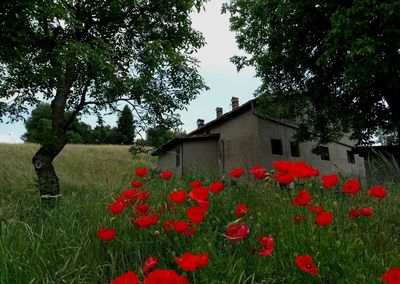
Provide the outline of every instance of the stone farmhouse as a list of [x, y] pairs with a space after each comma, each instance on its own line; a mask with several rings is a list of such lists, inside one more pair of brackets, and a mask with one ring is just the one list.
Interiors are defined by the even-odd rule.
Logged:
[[273, 161], [282, 160], [303, 161], [320, 170], [321, 174], [340, 173], [347, 175], [357, 176], [365, 183], [365, 170], [364, 159], [351, 150], [355, 143], [347, 138], [343, 138], [341, 141], [323, 146], [323, 154], [317, 156], [311, 152], [313, 146], [312, 142], [298, 144], [294, 142], [293, 136], [297, 128], [296, 123], [278, 120], [262, 116], [258, 113], [256, 100], [251, 100], [240, 106], [238, 98], [233, 97], [231, 101], [232, 110], [224, 114], [222, 108], [216, 108], [216, 118], [205, 124], [203, 119], [197, 119], [197, 129], [182, 137], [176, 138], [163, 145], [158, 153], [159, 157], [159, 162], [158, 166], [160, 170], [170, 170], [180, 177], [196, 169], [206, 169], [225, 173], [235, 168], [241, 167], [247, 170], [257, 164], [271, 170]]

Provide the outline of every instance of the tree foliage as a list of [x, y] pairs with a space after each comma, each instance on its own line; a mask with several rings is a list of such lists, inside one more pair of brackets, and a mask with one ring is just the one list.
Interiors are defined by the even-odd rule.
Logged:
[[[23, 141], [32, 143], [43, 144], [52, 139], [51, 105], [44, 103], [40, 103], [32, 112], [30, 116], [25, 123], [26, 131], [21, 138]], [[80, 121], [76, 118], [71, 124], [66, 132], [66, 136], [69, 143], [89, 144], [93, 144], [93, 132], [91, 126]], [[70, 115], [67, 112], [66, 115]]]
[[174, 138], [184, 135], [185, 133], [181, 131], [181, 130], [168, 128], [162, 125], [159, 125], [151, 127], [146, 131], [146, 141], [148, 145], [158, 150], [161, 146]]
[[124, 144], [126, 145], [133, 144], [134, 138], [134, 130], [135, 132], [134, 125], [134, 120], [132, 112], [126, 104], [119, 116], [117, 123], [118, 136], [118, 140], [119, 144]]
[[198, 95], [200, 90], [206, 87], [197, 70], [197, 61], [190, 55], [204, 44], [203, 36], [191, 27], [190, 13], [201, 8], [205, 0], [161, 0], [139, 1], [109, 0], [77, 1], [51, 0], [22, 1], [5, 0], [0, 3], [0, 100], [0, 116], [8, 115], [10, 120], [21, 119], [28, 106], [37, 104], [41, 100], [51, 101], [51, 135], [35, 155], [33, 160], [42, 194], [46, 196], [58, 194], [59, 189], [58, 182], [52, 163], [67, 141], [66, 133], [69, 126], [81, 112], [97, 113], [101, 110], [115, 111], [119, 102], [129, 102], [142, 123], [156, 122], [168, 124], [176, 121], [176, 110], [183, 109], [186, 104]]
[[254, 66], [258, 77], [262, 78], [262, 84], [259, 89], [261, 107], [266, 114], [282, 118], [296, 119], [301, 122], [297, 135], [300, 140], [316, 140], [320, 143], [326, 143], [340, 139], [344, 133], [352, 133], [352, 138], [366, 143], [379, 128], [389, 132], [400, 131], [400, 43], [400, 2], [396, 0], [381, 1], [373, 0], [345, 1], [340, 0], [328, 1], [296, 1], [292, 0], [284, 1], [268, 0], [262, 1], [234, 0], [223, 7], [223, 11], [230, 13], [231, 29], [235, 32], [238, 46], [250, 55], [231, 58], [239, 70], [245, 66]]

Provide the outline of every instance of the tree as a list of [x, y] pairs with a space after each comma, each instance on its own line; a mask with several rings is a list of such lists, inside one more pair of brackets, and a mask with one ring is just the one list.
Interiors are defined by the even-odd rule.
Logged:
[[[25, 123], [26, 131], [21, 138], [26, 142], [34, 143], [43, 144], [50, 140], [52, 135], [51, 114], [51, 105], [44, 103], [40, 103], [32, 112], [30, 116]], [[84, 123], [75, 118], [68, 128], [66, 134], [67, 141], [70, 143], [76, 143], [85, 144], [92, 143], [91, 138], [92, 134], [92, 130], [90, 125]], [[66, 112], [66, 116], [70, 115]]]
[[158, 150], [161, 146], [174, 138], [184, 135], [182, 131], [176, 130], [166, 127], [162, 125], [158, 125], [156, 126], [150, 127], [146, 132], [146, 141], [148, 145]]
[[38, 184], [42, 197], [51, 197], [59, 194], [59, 182], [52, 163], [68, 141], [66, 135], [68, 127], [80, 113], [98, 113], [102, 110], [115, 111], [119, 102], [128, 102], [138, 115], [141, 123], [173, 121], [177, 109], [183, 109], [188, 102], [197, 96], [201, 89], [207, 88], [197, 70], [197, 61], [190, 55], [204, 44], [204, 39], [200, 33], [192, 29], [189, 14], [194, 10], [198, 11], [206, 0], [166, 0], [132, 1], [115, 0], [71, 1], [58, 0], [18, 1], [7, 0], [0, 3], [0, 99], [0, 118], [7, 114], [11, 121], [21, 119], [28, 106], [36, 104], [40, 99], [51, 101], [51, 134], [48, 140], [44, 142], [32, 160], [38, 179]]
[[117, 122], [118, 140], [119, 145], [120, 144], [124, 144], [126, 145], [133, 144], [134, 138], [134, 120], [133, 115], [130, 109], [126, 104], [125, 106], [120, 114], [120, 115]]
[[166, 126], [161, 124], [159, 125], [154, 125], [146, 130], [146, 139], [141, 138], [136, 140], [132, 146], [130, 147], [129, 152], [135, 157], [140, 154], [150, 154], [156, 151], [159, 151], [162, 145], [175, 138], [186, 135], [186, 132], [181, 130], [177, 128], [169, 128]]
[[295, 0], [281, 1], [266, 0], [262, 1], [234, 0], [222, 7], [224, 12], [229, 12], [231, 28], [235, 33], [238, 46], [250, 55], [231, 58], [239, 70], [246, 66], [254, 66], [258, 77], [263, 81], [257, 92], [263, 113], [282, 118], [296, 119], [301, 122], [297, 135], [298, 141], [315, 140], [321, 144], [339, 140], [344, 133], [352, 133], [351, 138], [367, 144], [377, 129], [400, 133], [400, 45], [400, 6], [397, 0], [380, 1], [374, 0], [345, 1], [341, 0], [327, 1]]

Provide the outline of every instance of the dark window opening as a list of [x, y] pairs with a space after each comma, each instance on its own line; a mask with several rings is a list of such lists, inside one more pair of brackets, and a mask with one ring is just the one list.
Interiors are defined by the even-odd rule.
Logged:
[[177, 148], [176, 151], [176, 167], [179, 167], [180, 165], [181, 160], [180, 157], [180, 148]]
[[319, 146], [318, 148], [318, 152], [322, 160], [330, 161], [329, 148], [325, 146]]
[[355, 157], [353, 152], [351, 151], [347, 151], [347, 158], [349, 163], [354, 164], [355, 164]]
[[298, 143], [292, 141], [290, 142], [291, 156], [294, 157], [300, 157], [300, 148]]
[[282, 144], [282, 140], [278, 139], [271, 139], [271, 146], [272, 154], [278, 155], [282, 155], [283, 153]]

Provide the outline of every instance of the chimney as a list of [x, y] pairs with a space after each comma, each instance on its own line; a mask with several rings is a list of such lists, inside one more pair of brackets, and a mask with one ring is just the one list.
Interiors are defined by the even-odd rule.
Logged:
[[216, 117], [218, 118], [222, 116], [223, 114], [223, 109], [221, 107], [217, 107], [216, 110]]
[[204, 126], [204, 119], [198, 119], [197, 122], [197, 127], [198, 129]]
[[236, 110], [239, 106], [239, 99], [236, 97], [232, 97], [231, 99], [232, 111]]

